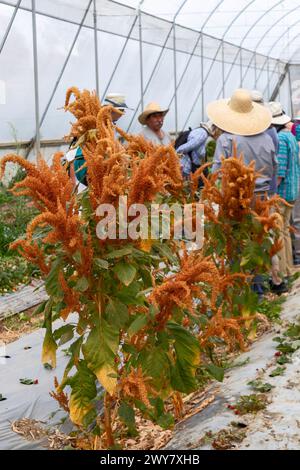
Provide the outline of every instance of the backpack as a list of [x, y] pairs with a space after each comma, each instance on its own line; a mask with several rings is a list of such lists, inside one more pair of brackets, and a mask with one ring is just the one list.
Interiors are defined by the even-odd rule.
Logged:
[[[185, 144], [188, 140], [188, 138], [190, 134], [193, 129], [190, 126], [189, 129], [180, 133], [177, 138], [175, 142], [175, 149], [177, 150], [180, 146]], [[192, 153], [190, 152], [186, 155], [188, 155], [191, 161], [191, 168], [193, 174], [199, 167], [195, 165], [192, 159]], [[199, 188], [202, 188], [204, 185], [202, 178], [200, 178], [199, 181]], [[203, 172], [205, 177], [207, 177], [209, 172], [207, 167]], [[207, 156], [205, 155], [204, 163], [207, 163]]]
[[182, 145], [186, 144], [188, 140], [189, 135], [192, 130], [192, 128], [189, 128], [188, 130], [180, 132], [175, 142], [175, 148], [176, 150]]

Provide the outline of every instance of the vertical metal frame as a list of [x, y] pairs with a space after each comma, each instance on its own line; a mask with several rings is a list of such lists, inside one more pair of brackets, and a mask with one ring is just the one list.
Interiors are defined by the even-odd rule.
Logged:
[[106, 86], [102, 95], [101, 100], [103, 101], [106, 95], [114, 77], [120, 63], [125, 51], [130, 39], [132, 33], [136, 25], [138, 19], [138, 15], [135, 15], [135, 17], [127, 36], [124, 44], [117, 60], [114, 67]]
[[14, 9], [13, 13], [6, 30], [3, 38], [0, 44], [0, 54], [1, 54], [5, 44], [8, 37], [13, 24], [15, 18], [20, 6], [22, 0], [18, 0], [18, 1]]
[[140, 101], [141, 107], [141, 111], [143, 111], [144, 107], [144, 78], [143, 57], [143, 46], [142, 25], [142, 18], [141, 7], [144, 1], [145, 0], [141, 0], [139, 1], [138, 10], [138, 16], [139, 36], [139, 55], [140, 75], [140, 89], [141, 103]]
[[[48, 101], [42, 116], [37, 125], [36, 134], [34, 138], [32, 143], [37, 142], [40, 133], [40, 129], [44, 121], [51, 104], [63, 75], [72, 53], [80, 33], [88, 13], [92, 4], [93, 0], [89, 0], [88, 4], [81, 22], [75, 36], [70, 49], [58, 77], [50, 97]], [[37, 82], [36, 81], [35, 86], [38, 90]]]
[[97, 10], [97, 0], [94, 0], [94, 8], [93, 12], [94, 26], [94, 42], [95, 62], [95, 74], [96, 90], [98, 97], [99, 95], [100, 90], [99, 77], [99, 64], [98, 43], [98, 31]]
[[34, 83], [35, 105], [35, 112], [36, 134], [35, 138], [36, 150], [37, 157], [40, 153], [40, 128], [39, 121], [40, 123], [39, 104], [39, 86], [38, 63], [37, 39], [36, 15], [36, 4], [35, 0], [31, 0], [32, 10], [32, 19], [33, 49], [34, 71]]

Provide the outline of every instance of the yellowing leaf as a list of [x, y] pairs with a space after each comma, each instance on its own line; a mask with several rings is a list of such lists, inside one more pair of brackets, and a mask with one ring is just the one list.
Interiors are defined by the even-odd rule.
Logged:
[[83, 424], [84, 417], [91, 411], [93, 405], [81, 406], [76, 397], [72, 395], [69, 402], [70, 416], [71, 421], [75, 424], [79, 426]]
[[117, 379], [109, 375], [116, 374], [116, 372], [113, 368], [108, 365], [104, 365], [104, 366], [100, 368], [101, 369], [95, 371], [95, 375], [97, 376], [98, 380], [105, 389], [110, 395], [114, 395], [116, 391], [117, 383]]
[[56, 366], [56, 352], [57, 346], [54, 340], [47, 335], [46, 335], [44, 340], [42, 352], [42, 363], [45, 364], [50, 364], [54, 369]]

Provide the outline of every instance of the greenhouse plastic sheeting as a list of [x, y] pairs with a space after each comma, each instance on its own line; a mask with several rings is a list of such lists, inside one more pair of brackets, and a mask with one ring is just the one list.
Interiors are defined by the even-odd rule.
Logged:
[[[63, 351], [68, 345], [61, 346], [57, 352], [57, 368], [51, 371], [45, 369], [41, 361], [42, 346], [45, 330], [40, 329], [30, 334], [25, 336], [17, 341], [0, 348], [0, 392], [6, 400], [0, 402], [0, 450], [18, 450], [43, 449], [46, 442], [36, 441], [28, 441], [11, 430], [11, 423], [19, 419], [27, 418], [44, 422], [46, 427], [51, 426], [58, 426], [62, 432], [69, 432], [72, 428], [70, 423], [60, 424], [61, 419], [66, 415], [58, 409], [58, 404], [49, 394], [54, 388], [54, 377], [61, 379], [68, 359]], [[39, 380], [37, 385], [22, 385], [19, 380], [26, 378]], [[59, 327], [61, 322], [59, 321], [54, 324]], [[10, 359], [4, 359], [3, 356], [10, 356]], [[56, 416], [51, 416], [54, 412]], [[32, 349], [23, 349], [28, 347]]]

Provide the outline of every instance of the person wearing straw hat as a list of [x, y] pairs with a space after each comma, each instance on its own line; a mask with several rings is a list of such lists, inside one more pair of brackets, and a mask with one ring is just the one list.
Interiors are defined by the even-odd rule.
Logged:
[[145, 109], [138, 118], [139, 122], [144, 126], [140, 134], [146, 139], [157, 145], [168, 145], [172, 143], [171, 136], [162, 129], [164, 123], [164, 119], [169, 110], [170, 109], [162, 109], [158, 103], [152, 102], [147, 105]]
[[[109, 93], [111, 94], [107, 94], [104, 100], [105, 105], [109, 105], [114, 107], [117, 110], [121, 111], [124, 115], [127, 109], [132, 109], [127, 106], [124, 95], [119, 93]], [[112, 114], [112, 120], [114, 124], [123, 116], [118, 113], [113, 111]]]
[[256, 170], [263, 175], [256, 180], [256, 184], [255, 193], [263, 193], [269, 192], [272, 179], [277, 170], [277, 163], [275, 147], [271, 137], [265, 131], [270, 127], [272, 118], [270, 110], [260, 104], [253, 102], [249, 91], [242, 89], [237, 89], [230, 99], [223, 99], [209, 103], [207, 107], [207, 114], [209, 118], [217, 127], [223, 131], [222, 135], [217, 140], [216, 150], [214, 155], [212, 171], [215, 172], [221, 167], [221, 159], [223, 155], [226, 158], [232, 156], [234, 142], [236, 143], [238, 154], [243, 153], [245, 164], [249, 164], [254, 160], [256, 164]]
[[[248, 165], [254, 160], [256, 164], [256, 169], [261, 175], [256, 181], [255, 193], [257, 197], [267, 197], [270, 190], [272, 180], [277, 171], [277, 163], [275, 147], [271, 137], [265, 131], [270, 127], [272, 118], [270, 110], [266, 107], [253, 101], [249, 91], [243, 89], [239, 89], [235, 91], [230, 99], [224, 99], [210, 103], [207, 107], [207, 114], [209, 118], [217, 127], [223, 131], [222, 135], [218, 138], [215, 152], [213, 160], [213, 166], [212, 171], [215, 172], [220, 169], [223, 155], [226, 158], [233, 156], [233, 151], [234, 143], [236, 144], [238, 155], [243, 154], [245, 164]], [[264, 291], [262, 276], [254, 276], [252, 288], [261, 299]]]
[[282, 225], [281, 232], [284, 245], [279, 254], [280, 262], [280, 271], [283, 277], [290, 277], [293, 273], [292, 239], [291, 241], [290, 226], [291, 216], [295, 202], [299, 196], [300, 188], [300, 172], [299, 149], [298, 143], [295, 137], [292, 133], [293, 123], [291, 117], [286, 114], [279, 102], [270, 102], [269, 106], [272, 113], [272, 124], [277, 128], [279, 140], [279, 150], [277, 155], [279, 164], [278, 171], [277, 193], [283, 199], [288, 202], [289, 206], [282, 204], [280, 210], [282, 217]]

